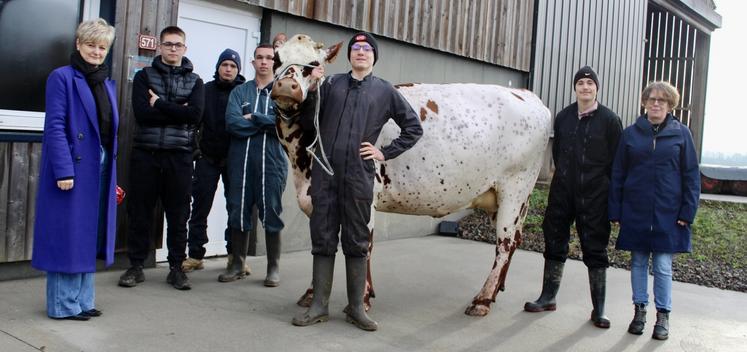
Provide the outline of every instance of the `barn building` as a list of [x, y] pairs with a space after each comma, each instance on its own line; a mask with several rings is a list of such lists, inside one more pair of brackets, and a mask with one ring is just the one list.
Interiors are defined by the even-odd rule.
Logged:
[[[204, 81], [212, 80], [216, 58], [225, 47], [233, 48], [243, 55], [243, 76], [254, 77], [250, 61], [257, 43], [268, 42], [275, 33], [306, 33], [328, 45], [347, 40], [360, 29], [376, 34], [381, 54], [374, 73], [394, 83], [411, 82], [435, 83], [462, 82], [493, 84], [530, 89], [537, 93], [554, 114], [575, 99], [570, 81], [575, 70], [584, 65], [594, 66], [601, 80], [599, 100], [619, 114], [627, 126], [640, 113], [639, 92], [649, 80], [666, 79], [675, 84], [684, 97], [676, 113], [691, 129], [699, 148], [702, 142], [710, 35], [722, 23], [713, 1], [699, 0], [371, 0], [0, 0], [0, 103], [0, 280], [37, 274], [29, 265], [33, 241], [33, 224], [44, 111], [44, 86], [50, 70], [66, 64], [74, 46], [74, 30], [81, 20], [103, 17], [116, 26], [116, 37], [108, 60], [119, 91], [120, 129], [119, 184], [127, 188], [131, 137], [135, 128], [130, 101], [133, 74], [153, 59], [153, 40], [164, 26], [176, 24], [187, 31], [187, 55]], [[434, 233], [438, 219], [379, 213], [375, 241]], [[284, 195], [286, 229], [283, 250], [309, 248], [308, 221], [296, 206], [291, 183]], [[220, 188], [209, 221], [209, 254], [223, 254], [222, 234], [226, 219]], [[124, 207], [120, 207], [118, 222], [118, 248], [123, 251], [128, 220]], [[326, 69], [330, 73], [346, 71], [349, 67], [344, 55]], [[254, 253], [263, 254], [262, 230], [257, 232]], [[549, 157], [540, 178], [550, 178], [552, 168]], [[156, 249], [154, 258], [166, 258]], [[156, 224], [156, 232], [161, 233], [163, 224]], [[159, 235], [153, 244], [160, 248]]]

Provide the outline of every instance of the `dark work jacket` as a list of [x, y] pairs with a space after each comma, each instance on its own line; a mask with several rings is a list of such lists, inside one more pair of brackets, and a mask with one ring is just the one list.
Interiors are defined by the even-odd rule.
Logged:
[[[622, 135], [614, 162], [609, 199], [609, 220], [620, 221], [620, 232], [615, 248], [622, 250], [677, 253], [692, 251], [690, 225], [694, 220], [698, 205], [700, 190], [700, 176], [696, 151], [690, 130], [670, 115], [666, 119], [666, 124], [655, 136], [646, 115], [638, 117], [635, 124], [626, 128]], [[677, 225], [677, 219], [686, 222], [686, 226]]]
[[198, 130], [199, 147], [202, 155], [209, 158], [215, 163], [219, 163], [226, 158], [230, 142], [230, 135], [226, 129], [226, 108], [230, 94], [233, 88], [244, 83], [246, 78], [239, 74], [233, 82], [222, 82], [216, 72], [215, 80], [206, 83], [204, 87], [205, 91], [205, 107]]
[[[321, 140], [328, 158], [335, 172], [334, 180], [340, 184], [345, 184], [345, 194], [362, 200], [372, 200], [375, 167], [373, 160], [363, 160], [360, 154], [361, 143], [368, 142], [375, 145], [383, 126], [391, 118], [401, 129], [400, 136], [387, 145], [380, 148], [385, 160], [394, 158], [413, 146], [422, 135], [423, 131], [417, 115], [410, 105], [390, 83], [370, 74], [361, 81], [355, 79], [348, 73], [332, 75], [320, 86], [321, 102], [319, 119]], [[316, 94], [311, 91], [303, 107], [301, 122], [307, 130], [312, 126]], [[329, 177], [317, 164], [312, 170], [311, 194], [314, 198], [316, 191], [323, 191], [318, 182], [329, 182]], [[320, 147], [315, 152], [320, 156]]]
[[[138, 129], [134, 136], [133, 147], [150, 150], [176, 150], [192, 152], [194, 144], [194, 127], [201, 119], [204, 106], [204, 86], [198, 75], [192, 72], [193, 68], [192, 64], [186, 57], [182, 59], [182, 65], [177, 67], [166, 65], [161, 60], [161, 56], [156, 56], [153, 61], [152, 66], [139, 71], [135, 76], [133, 84], [132, 101], [134, 114], [138, 125]], [[150, 95], [148, 90], [154, 91], [159, 97], [152, 108], [149, 103]]]
[[575, 205], [576, 209], [605, 208], [607, 200], [612, 163], [622, 130], [620, 118], [608, 108], [599, 103], [597, 110], [582, 119], [578, 119], [578, 103], [573, 103], [557, 114], [554, 124], [554, 135], [552, 153], [556, 169], [551, 184], [551, 193], [553, 197], [563, 197]]

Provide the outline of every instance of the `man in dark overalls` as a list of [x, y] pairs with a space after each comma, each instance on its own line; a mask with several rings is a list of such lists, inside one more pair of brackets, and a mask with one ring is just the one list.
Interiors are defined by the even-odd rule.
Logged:
[[[422, 134], [422, 128], [415, 112], [409, 104], [390, 83], [372, 75], [373, 66], [376, 62], [379, 54], [376, 40], [368, 33], [358, 33], [351, 38], [348, 47], [348, 56], [352, 68], [350, 72], [329, 77], [320, 88], [321, 103], [319, 115], [319, 124], [321, 139], [335, 175], [329, 175], [318, 165], [312, 169], [311, 194], [313, 209], [310, 224], [312, 242], [314, 298], [309, 309], [293, 319], [293, 325], [304, 326], [328, 320], [328, 302], [331, 290], [335, 255], [339, 240], [346, 258], [346, 271], [348, 306], [344, 309], [346, 320], [367, 331], [377, 330], [378, 324], [368, 317], [364, 309], [363, 300], [366, 278], [369, 241], [369, 225], [373, 201], [373, 186], [376, 162], [394, 158], [413, 146]], [[390, 144], [379, 149], [374, 146], [383, 126], [391, 117], [401, 129], [400, 136]], [[306, 100], [301, 124], [310, 124], [313, 119], [316, 93]], [[323, 75], [323, 68], [318, 67], [311, 74], [318, 78]]]
[[543, 226], [545, 242], [545, 261], [542, 293], [537, 301], [525, 303], [524, 310], [530, 312], [552, 311], [556, 309], [555, 297], [558, 291], [565, 261], [568, 257], [571, 224], [575, 222], [583, 255], [583, 260], [588, 270], [593, 309], [591, 319], [596, 327], [608, 328], [610, 323], [604, 312], [606, 277], [606, 269], [609, 265], [607, 250], [610, 233], [610, 225], [607, 211], [611, 166], [622, 130], [620, 119], [615, 113], [596, 101], [599, 84], [597, 76], [590, 66], [584, 66], [576, 73], [573, 81], [577, 102], [570, 105], [557, 114], [554, 124], [553, 159], [556, 168], [552, 181]]

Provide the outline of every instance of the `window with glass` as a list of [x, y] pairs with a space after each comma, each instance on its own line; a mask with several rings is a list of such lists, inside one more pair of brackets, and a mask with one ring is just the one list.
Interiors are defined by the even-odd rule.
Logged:
[[111, 12], [113, 1], [101, 0], [0, 0], [0, 78], [0, 130], [42, 130], [45, 105], [45, 89], [47, 76], [55, 68], [69, 64], [70, 56], [75, 49], [75, 30], [82, 19], [99, 17], [100, 13]]

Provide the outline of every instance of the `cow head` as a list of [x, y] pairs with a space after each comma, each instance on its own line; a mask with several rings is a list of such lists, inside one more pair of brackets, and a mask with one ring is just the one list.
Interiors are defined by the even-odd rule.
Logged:
[[313, 83], [310, 74], [314, 67], [324, 63], [333, 63], [342, 45], [342, 41], [324, 50], [324, 43], [316, 43], [306, 34], [297, 34], [292, 37], [281, 47], [277, 51], [275, 55], [274, 70], [276, 76], [272, 89], [271, 97], [275, 102], [277, 111], [279, 111], [281, 116], [293, 116], [297, 114], [301, 103], [306, 99], [309, 86]]

